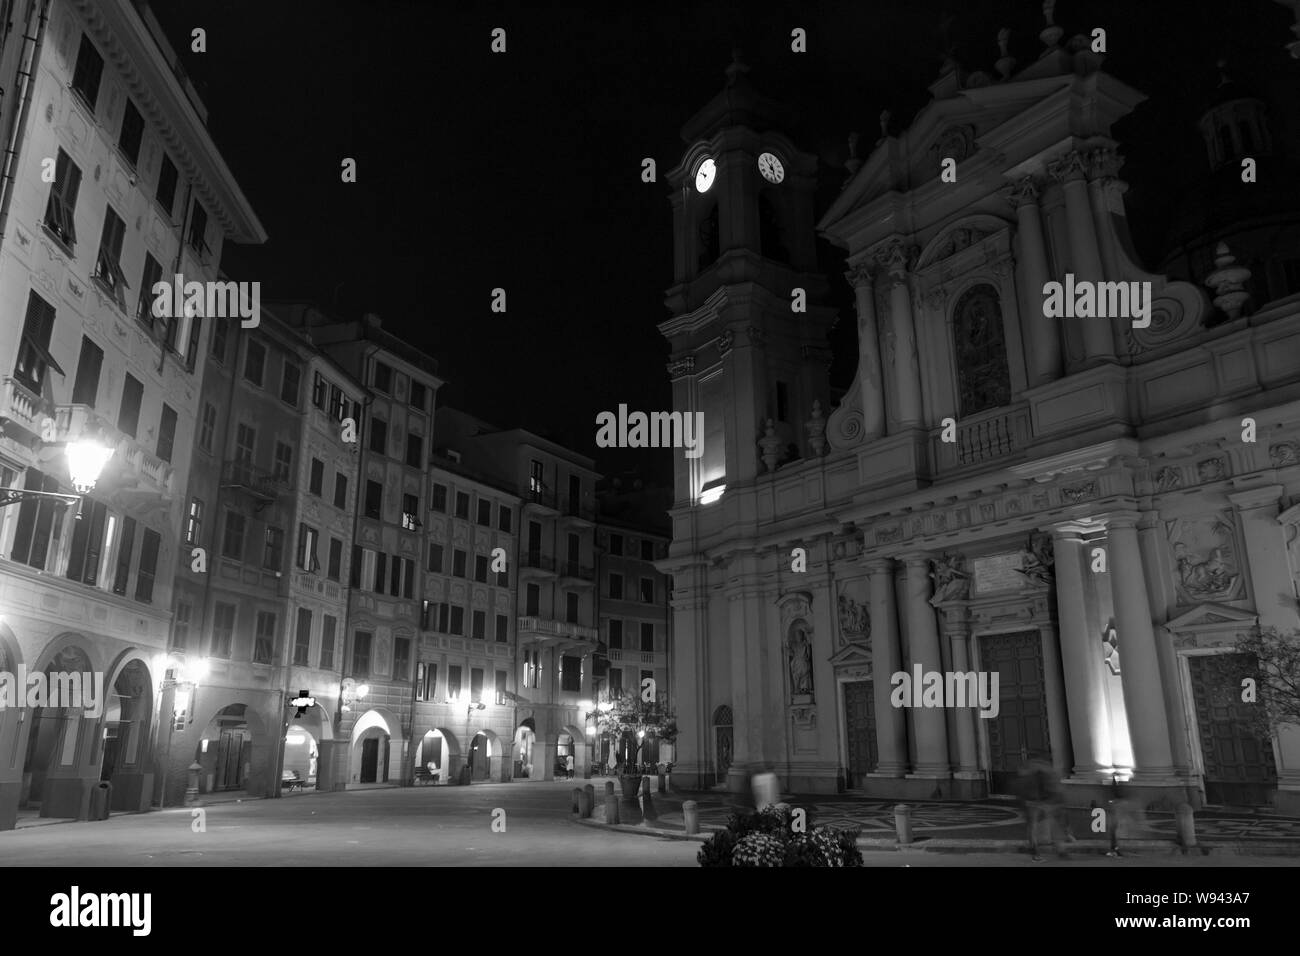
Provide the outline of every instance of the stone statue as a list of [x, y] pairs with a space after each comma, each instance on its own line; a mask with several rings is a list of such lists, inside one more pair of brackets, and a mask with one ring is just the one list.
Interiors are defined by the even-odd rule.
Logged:
[[1030, 536], [1028, 548], [1022, 552], [1023, 566], [1017, 570], [1033, 584], [1042, 585], [1052, 585], [1054, 578], [1054, 554], [1050, 535], [1043, 533], [1035, 533]]
[[967, 597], [969, 585], [969, 577], [962, 569], [965, 560], [958, 554], [946, 554], [940, 558], [932, 561], [933, 570], [930, 575], [934, 582], [934, 596], [929, 600], [933, 607], [943, 602]]
[[813, 692], [813, 680], [811, 654], [811, 645], [806, 628], [801, 622], [793, 625], [791, 629], [789, 643], [792, 694], [812, 696]]
[[871, 627], [869, 608], [864, 605], [860, 605], [852, 598], [843, 594], [838, 597], [838, 613], [841, 632], [841, 637], [865, 637], [870, 635]]

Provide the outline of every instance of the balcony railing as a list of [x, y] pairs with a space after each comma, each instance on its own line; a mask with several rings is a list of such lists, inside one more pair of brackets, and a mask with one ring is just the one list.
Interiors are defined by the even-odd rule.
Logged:
[[559, 572], [561, 576], [580, 579], [586, 581], [594, 581], [595, 577], [594, 569], [576, 562], [569, 562], [567, 561], [560, 564]]
[[588, 521], [595, 521], [596, 512], [594, 504], [581, 498], [566, 497], [560, 500], [560, 511], [563, 516], [576, 518]]
[[109, 425], [89, 405], [58, 405], [55, 410], [55, 440], [61, 442], [76, 441], [88, 432], [102, 431], [110, 444], [116, 446], [113, 461], [122, 463], [128, 471], [152, 484], [156, 490], [170, 494], [173, 490], [174, 469], [170, 464], [148, 450], [137, 440]]
[[557, 510], [557, 498], [554, 492], [543, 489], [537, 489], [525, 486], [520, 492], [521, 497], [525, 506], [532, 505], [548, 509], [553, 511]]
[[41, 421], [53, 414], [53, 406], [48, 403], [37, 393], [13, 377], [6, 376], [3, 381], [3, 390], [0, 394], [0, 420], [12, 421], [36, 437], [41, 434]]
[[1029, 409], [1025, 404], [991, 410], [959, 421], [955, 443], [942, 442], [939, 437], [941, 432], [935, 431], [939, 471], [953, 470], [1009, 458], [1022, 452], [1029, 440]]
[[532, 552], [526, 551], [521, 554], [520, 561], [521, 567], [526, 568], [554, 572], [556, 567], [556, 563], [554, 559], [536, 552]]
[[593, 641], [598, 640], [599, 632], [597, 628], [532, 616], [521, 616], [518, 620], [518, 631], [522, 634], [526, 634], [569, 638]]
[[278, 497], [284, 484], [272, 474], [264, 469], [255, 466], [247, 462], [235, 460], [224, 462], [221, 481], [223, 487], [243, 489], [255, 498], [264, 501], [271, 501]]

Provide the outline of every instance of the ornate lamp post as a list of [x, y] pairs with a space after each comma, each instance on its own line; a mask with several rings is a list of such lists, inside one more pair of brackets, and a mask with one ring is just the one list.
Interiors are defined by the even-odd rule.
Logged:
[[88, 435], [78, 440], [65, 443], [65, 450], [71, 483], [76, 493], [72, 495], [0, 486], [0, 507], [31, 499], [48, 498], [71, 503], [80, 503], [83, 496], [93, 490], [105, 466], [115, 451], [97, 437]]

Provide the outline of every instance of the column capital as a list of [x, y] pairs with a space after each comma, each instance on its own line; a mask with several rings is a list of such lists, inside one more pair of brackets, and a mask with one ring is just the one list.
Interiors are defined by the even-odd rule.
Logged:
[[957, 640], [965, 640], [969, 638], [969, 631], [970, 611], [966, 604], [957, 602], [949, 603], [945, 602], [939, 605], [938, 609], [942, 614], [944, 632], [951, 638]]
[[878, 557], [868, 559], [863, 562], [864, 566], [869, 573], [874, 574], [892, 574], [894, 567], [894, 561], [890, 558], [882, 558]]
[[915, 258], [916, 250], [906, 245], [901, 237], [894, 237], [881, 245], [874, 250], [873, 258], [880, 266], [886, 270], [895, 285], [905, 280]]
[[1099, 181], [1104, 184], [1116, 178], [1125, 161], [1113, 147], [1105, 146], [1090, 151], [1086, 156], [1087, 166], [1087, 175], [1090, 182]]
[[920, 568], [928, 574], [930, 567], [930, 563], [933, 559], [931, 553], [922, 551], [911, 551], [897, 556], [898, 560], [904, 564], [909, 570], [913, 568]]
[[693, 374], [695, 370], [695, 360], [693, 355], [686, 355], [672, 360], [667, 363], [666, 368], [670, 378], [675, 379]]
[[1253, 510], [1268, 507], [1278, 508], [1283, 490], [1283, 486], [1278, 484], [1264, 486], [1240, 490], [1227, 495], [1228, 500], [1237, 508], [1242, 511]]
[[1096, 516], [1098, 520], [1104, 523], [1105, 529], [1108, 533], [1114, 530], [1126, 529], [1131, 528], [1136, 530], [1143, 522], [1145, 518], [1145, 512], [1125, 510], [1118, 510]]
[[1058, 541], [1081, 541], [1104, 530], [1104, 526], [1097, 519], [1083, 518], [1042, 526], [1039, 530], [1051, 534], [1054, 543]]
[[865, 288], [869, 293], [872, 289], [873, 279], [873, 267], [870, 259], [865, 258], [854, 264], [850, 264], [848, 270], [844, 273], [844, 277], [855, 290]]
[[1018, 209], [1023, 206], [1037, 204], [1040, 196], [1040, 187], [1036, 178], [1030, 175], [1026, 175], [1003, 187], [1000, 191], [1003, 197], [1013, 208]]
[[1047, 164], [1047, 171], [1051, 177], [1061, 183], [1065, 183], [1085, 180], [1087, 171], [1087, 163], [1083, 154], [1077, 150], [1070, 150]]

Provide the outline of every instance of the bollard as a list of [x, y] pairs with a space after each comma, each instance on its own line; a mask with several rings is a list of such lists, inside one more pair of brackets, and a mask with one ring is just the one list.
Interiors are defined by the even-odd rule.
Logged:
[[202, 767], [197, 761], [188, 766], [188, 779], [185, 800], [186, 805], [192, 805], [197, 802], [199, 795], [199, 775], [202, 771]]
[[1176, 808], [1177, 830], [1179, 841], [1185, 852], [1197, 846], [1193, 808], [1188, 803], [1181, 803]]
[[651, 789], [650, 778], [647, 776], [642, 778], [641, 795], [641, 804], [642, 822], [646, 824], [651, 824], [657, 822], [657, 814], [654, 807]]
[[899, 804], [894, 807], [897, 838], [900, 845], [908, 845], [912, 843], [911, 819], [911, 807], [905, 804]]
[[689, 800], [683, 803], [683, 814], [686, 834], [697, 834], [699, 831], [699, 815], [697, 802]]
[[576, 813], [580, 813], [580, 808], [581, 788], [574, 787], [571, 791], [571, 812]]
[[605, 822], [608, 824], [619, 824], [619, 803], [618, 798], [612, 791], [607, 790], [605, 798]]
[[666, 793], [666, 775], [661, 771], [658, 775], [658, 793]]
[[583, 787], [580, 817], [587, 819], [591, 817], [594, 811], [595, 803], [595, 790], [594, 785], [588, 784]]

